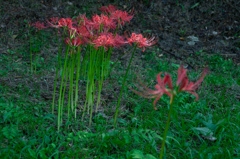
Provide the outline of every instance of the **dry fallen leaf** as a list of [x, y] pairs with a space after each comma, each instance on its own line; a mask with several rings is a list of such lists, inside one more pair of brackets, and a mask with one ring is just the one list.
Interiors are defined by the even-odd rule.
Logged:
[[183, 37], [179, 37], [181, 38], [179, 39], [184, 41], [185, 39]]
[[12, 38], [14, 39], [19, 35], [12, 35]]

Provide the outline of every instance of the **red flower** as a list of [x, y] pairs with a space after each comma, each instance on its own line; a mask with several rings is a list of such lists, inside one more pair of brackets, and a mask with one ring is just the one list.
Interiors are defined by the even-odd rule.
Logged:
[[131, 15], [127, 15], [129, 14], [125, 11], [117, 10], [115, 11], [111, 14], [111, 16], [112, 18], [117, 20], [119, 24], [120, 24], [124, 25], [125, 23], [125, 21], [131, 22], [129, 21], [133, 18], [133, 14]]
[[100, 17], [100, 16], [96, 14], [94, 15], [93, 15], [91, 23], [90, 21], [89, 24], [93, 26], [93, 28], [98, 30], [100, 25], [103, 24], [104, 24], [104, 17]]
[[87, 38], [91, 37], [91, 35], [87, 28], [85, 27], [87, 26], [80, 26], [76, 28], [76, 34], [77, 34], [82, 38]]
[[93, 26], [95, 30], [96, 29], [99, 30], [101, 25], [105, 28], [110, 28], [115, 29], [116, 27], [116, 25], [112, 18], [109, 18], [108, 16], [101, 14], [101, 16], [100, 16], [96, 14], [96, 16], [95, 14], [92, 18], [92, 22], [89, 22], [89, 24]]
[[99, 35], [95, 40], [94, 39], [92, 43], [96, 45], [95, 46], [96, 50], [99, 46], [103, 46], [106, 49], [108, 49], [108, 47], [120, 47], [120, 46], [125, 44], [127, 43], [122, 36], [121, 36], [117, 34], [116, 34], [114, 38], [114, 35], [112, 33], [106, 32], [100, 33], [100, 37]]
[[80, 14], [80, 12], [78, 17], [76, 17], [76, 19], [78, 22], [78, 26], [80, 26], [84, 25], [84, 26], [89, 24], [89, 20], [86, 18], [85, 14]]
[[105, 16], [102, 14], [101, 16], [104, 20], [103, 24], [105, 25], [103, 27], [107, 29], [116, 29], [117, 26], [115, 20], [110, 17]]
[[129, 38], [127, 37], [128, 42], [131, 46], [133, 42], [134, 43], [138, 46], [136, 47], [143, 48], [143, 52], [145, 51], [145, 47], [148, 47], [153, 45], [157, 43], [157, 41], [159, 40], [155, 39], [156, 38], [152, 36], [152, 37], [148, 39], [143, 37], [143, 35], [142, 34], [138, 34], [132, 33], [131, 37]]
[[54, 17], [50, 18], [50, 21], [48, 22], [55, 24], [57, 24], [58, 20], [58, 17]]
[[98, 36], [95, 40], [94, 39], [92, 43], [95, 44], [95, 48], [97, 49], [98, 47], [102, 46], [106, 49], [108, 49], [108, 47], [113, 46], [111, 45], [115, 46], [115, 41], [112, 33], [101, 33], [100, 36]]
[[41, 30], [47, 28], [44, 24], [45, 23], [42, 23], [38, 21], [34, 23], [31, 25], [35, 27], [39, 30]]
[[196, 82], [195, 83], [191, 82], [189, 84], [189, 80], [186, 73], [187, 71], [187, 69], [184, 69], [182, 65], [181, 65], [178, 70], [178, 74], [177, 85], [178, 87], [180, 83], [180, 86], [178, 90], [178, 92], [185, 91], [186, 91], [196, 96], [195, 102], [196, 101], [198, 100], [198, 95], [194, 92], [199, 86], [202, 82], [204, 78], [208, 72], [208, 68], [204, 68], [204, 70], [199, 80]]
[[76, 37], [76, 35], [77, 29], [74, 27], [69, 28], [67, 29], [68, 33], [68, 34], [71, 39]]
[[67, 19], [61, 18], [58, 23], [59, 23], [60, 26], [65, 27], [72, 28], [72, 25], [73, 23], [71, 18], [65, 18]]
[[114, 43], [115, 45], [113, 46], [118, 47], [119, 47], [127, 43], [128, 43], [128, 42], [124, 40], [124, 37], [119, 35], [120, 34], [116, 34], [114, 39]]
[[[188, 81], [189, 81], [186, 74], [187, 70], [188, 69], [183, 69], [183, 66], [181, 65], [178, 70], [178, 74], [177, 85], [178, 92], [177, 90], [176, 92], [172, 84], [172, 80], [170, 75], [166, 73], [165, 72], [165, 76], [162, 81], [161, 76], [162, 72], [160, 72], [157, 76], [157, 80], [158, 84], [155, 85], [156, 90], [152, 90], [148, 88], [140, 81], [139, 80], [140, 85], [144, 88], [142, 88], [137, 85], [136, 86], [140, 91], [140, 92], [135, 90], [131, 88], [129, 88], [137, 94], [145, 98], [151, 99], [149, 98], [155, 98], [153, 105], [155, 110], [157, 109], [155, 106], [157, 101], [160, 99], [163, 94], [167, 94], [170, 98], [171, 97], [182, 91], [186, 91], [196, 96], [196, 100], [198, 100], [198, 96], [194, 91], [196, 90], [203, 80], [205, 76], [208, 72], [208, 68], [205, 68], [200, 79], [195, 83], [191, 82], [188, 85]], [[181, 84], [180, 87], [179, 86], [178, 88], [179, 84]], [[166, 87], [168, 84], [168, 88]]]
[[78, 37], [71, 39], [70, 38], [66, 38], [65, 40], [66, 44], [70, 45], [72, 47], [77, 47], [81, 45], [82, 44], [84, 44], [84, 41], [83, 41]]
[[103, 12], [110, 14], [115, 11], [117, 7], [116, 7], [112, 5], [107, 5], [109, 6], [104, 6], [99, 9], [102, 13]]
[[61, 27], [65, 27], [72, 28], [73, 26], [72, 25], [73, 23], [71, 18], [68, 18], [64, 19], [66, 18], [62, 18], [58, 21], [58, 25], [55, 25], [49, 22], [50, 26], [57, 28]]
[[[150, 99], [152, 98], [156, 98], [155, 99], [153, 103], [153, 106], [156, 111], [158, 109], [155, 106], [157, 101], [161, 98], [163, 94], [166, 94], [171, 97], [171, 95], [170, 90], [166, 88], [166, 84], [168, 84], [171, 83], [171, 79], [170, 75], [166, 74], [163, 80], [162, 81], [160, 75], [161, 77], [162, 72], [160, 72], [157, 76], [157, 80], [158, 84], [155, 85], [155, 88], [158, 90], [153, 90], [148, 88], [139, 80], [138, 80], [140, 84], [143, 88], [142, 89], [139, 85], [135, 84], [136, 86], [141, 92], [139, 92], [131, 88], [130, 89], [142, 97]], [[170, 84], [170, 88], [172, 85]], [[171, 87], [170, 89], [172, 90]]]

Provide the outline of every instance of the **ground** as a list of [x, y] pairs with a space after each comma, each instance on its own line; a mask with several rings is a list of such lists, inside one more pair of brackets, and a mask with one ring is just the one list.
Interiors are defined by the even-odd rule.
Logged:
[[[91, 0], [86, 2], [70, 1], [61, 0], [57, 3], [54, 1], [47, 0], [39, 1], [17, 1], [12, 0], [8, 1], [3, 1], [1, 6], [1, 51], [3, 52], [7, 49], [16, 48], [23, 42], [22, 35], [26, 32], [24, 20], [33, 22], [36, 21], [43, 21], [52, 17], [72, 17], [85, 12], [89, 15], [89, 16], [100, 11], [96, 10], [103, 5], [114, 4], [120, 9], [129, 11], [134, 9], [135, 16], [130, 25], [126, 26], [127, 30], [132, 31], [144, 32], [146, 30], [159, 38], [159, 41], [157, 47], [163, 51], [160, 52], [182, 61], [192, 66], [197, 64], [199, 65], [203, 64], [202, 56], [210, 56], [214, 53], [217, 53], [221, 55], [225, 58], [231, 58], [237, 64], [239, 64], [240, 55], [239, 52], [240, 42], [239, 38], [240, 30], [239, 24], [240, 8], [240, 2], [236, 0], [214, 1], [216, 2], [203, 1], [199, 2], [195, 0], [193, 1], [176, 1], [172, 0], [158, 1], [151, 0], [147, 1], [142, 0], [124, 1], [99, 1]], [[189, 36], [194, 36], [198, 38], [198, 41], [193, 45]], [[203, 52], [196, 56], [195, 53], [200, 51]], [[193, 61], [198, 61], [198, 63], [194, 63]]]

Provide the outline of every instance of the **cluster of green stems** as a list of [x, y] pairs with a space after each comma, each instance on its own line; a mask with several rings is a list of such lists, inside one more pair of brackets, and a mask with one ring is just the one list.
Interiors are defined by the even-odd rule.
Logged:
[[[79, 84], [80, 78], [86, 79], [86, 99], [83, 107], [82, 114], [82, 122], [86, 112], [90, 115], [89, 122], [89, 126], [91, 126], [92, 118], [93, 111], [97, 112], [98, 107], [100, 103], [101, 97], [102, 86], [105, 79], [110, 73], [110, 61], [112, 50], [112, 46], [106, 51], [104, 47], [100, 47], [96, 50], [93, 45], [89, 44], [86, 47], [86, 52], [84, 53], [81, 52], [81, 45], [77, 47], [72, 47], [67, 44], [66, 48], [63, 67], [61, 64], [61, 54], [63, 47], [64, 42], [62, 39], [61, 47], [57, 38], [58, 44], [58, 61], [55, 78], [53, 98], [52, 105], [52, 112], [54, 115], [56, 93], [56, 89], [58, 76], [60, 70], [62, 71], [61, 78], [61, 83], [59, 92], [58, 107], [58, 129], [59, 131], [63, 120], [64, 110], [68, 109], [67, 110], [67, 115], [69, 120], [72, 114], [77, 119], [77, 113], [79, 94]], [[114, 120], [114, 127], [116, 126], [118, 113], [121, 97], [124, 87], [125, 83], [134, 53], [137, 47], [135, 46], [128, 66], [125, 75], [117, 105]], [[65, 103], [64, 103], [66, 88], [69, 80], [69, 90], [68, 97], [67, 108], [64, 107]], [[94, 101], [96, 90], [97, 87], [98, 93], [96, 101], [95, 110], [94, 109]], [[56, 31], [56, 37], [58, 37], [57, 30]], [[75, 90], [73, 89], [75, 85]]]
[[[118, 59], [110, 68], [110, 60], [113, 49], [113, 45], [107, 48], [104, 46], [100, 46], [96, 49], [94, 43], [88, 43], [84, 49], [82, 44], [72, 46], [70, 43], [74, 36], [75, 35], [70, 35], [70, 42], [66, 45], [64, 59], [62, 59], [62, 53], [64, 49], [64, 40], [69, 28], [65, 25], [61, 44], [59, 43], [58, 30], [56, 27], [56, 38], [58, 45], [58, 62], [55, 77], [52, 107], [52, 114], [55, 114], [55, 102], [57, 86], [57, 82], [60, 72], [61, 81], [60, 83], [57, 112], [57, 128], [59, 132], [63, 122], [63, 118], [66, 113], [68, 120], [79, 117], [77, 113], [79, 109], [82, 109], [82, 115], [81, 119], [83, 122], [86, 112], [89, 116], [89, 126], [91, 126], [93, 113], [97, 111], [101, 101], [101, 93], [104, 80], [109, 76], [112, 69], [118, 61]], [[167, 123], [165, 129], [161, 148], [160, 159], [162, 159], [164, 154], [164, 150], [167, 133], [169, 128], [174, 98], [176, 94], [182, 91], [187, 91], [194, 95], [198, 98], [197, 94], [194, 92], [200, 84], [208, 71], [205, 69], [201, 78], [195, 83], [192, 82], [188, 83], [188, 79], [186, 73], [187, 70], [180, 66], [178, 72], [177, 87], [178, 91], [173, 90], [171, 76], [167, 73], [162, 82], [159, 72], [157, 77], [158, 83], [155, 87], [158, 90], [152, 90], [141, 84], [145, 90], [140, 89], [145, 92], [139, 92], [132, 89], [134, 92], [143, 97], [150, 98], [156, 98], [154, 102], [154, 107], [156, 110], [155, 104], [165, 92], [170, 98], [170, 109], [168, 115]], [[130, 67], [137, 47], [143, 47], [143, 52], [147, 46], [151, 46], [157, 42], [154, 37], [148, 39], [139, 34], [132, 33], [131, 39], [129, 37], [127, 43], [135, 45], [129, 50], [133, 50], [123, 80], [114, 116], [114, 129], [117, 125], [117, 120], [121, 98]], [[82, 108], [79, 100], [81, 97], [79, 87], [83, 90], [81, 80], [86, 80], [86, 99]], [[31, 69], [31, 73], [33, 73], [32, 47], [30, 26], [29, 24], [30, 47]], [[67, 102], [65, 100], [65, 95], [67, 88], [69, 88]], [[35, 53], [35, 74], [36, 72], [37, 55]], [[114, 33], [114, 39], [115, 37], [119, 26], [119, 22]], [[102, 24], [100, 26], [98, 36], [102, 29]], [[38, 30], [38, 38], [39, 40], [40, 30]], [[165, 88], [165, 84], [169, 86], [169, 88]], [[95, 94], [97, 94], [96, 101], [95, 100]], [[82, 25], [80, 21], [78, 25]], [[62, 65], [62, 60], [65, 62]]]

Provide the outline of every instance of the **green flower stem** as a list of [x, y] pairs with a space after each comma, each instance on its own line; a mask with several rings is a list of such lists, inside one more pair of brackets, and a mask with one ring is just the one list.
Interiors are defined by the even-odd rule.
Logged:
[[[83, 71], [85, 71], [88, 73], [86, 74], [87, 76], [86, 94], [86, 98], [83, 110], [82, 118], [82, 122], [83, 121], [86, 109], [86, 105], [87, 105], [89, 100], [88, 99], [92, 97], [90, 97], [91, 95], [91, 82], [90, 84], [91, 78], [91, 71], [92, 73], [91, 68], [92, 62], [93, 60], [91, 55], [92, 53], [92, 47], [90, 46], [88, 46], [89, 53], [85, 55], [84, 60], [83, 58], [84, 62], [84, 66]], [[87, 58], [88, 60], [88, 66], [86, 66], [87, 64]], [[89, 104], [88, 106], [88, 114], [89, 112]], [[88, 72], [86, 71], [88, 68]]]
[[62, 111], [62, 107], [61, 109], [62, 105], [61, 102], [62, 104], [61, 97], [62, 99], [62, 94], [63, 82], [66, 69], [67, 65], [67, 60], [69, 49], [69, 45], [67, 51], [66, 49], [65, 58], [64, 67], [63, 69], [61, 82], [60, 91], [59, 98], [58, 113], [58, 131], [59, 131], [61, 123]]
[[[89, 58], [89, 54], [87, 53], [86, 52], [83, 56], [82, 64], [81, 69], [81, 75], [83, 78], [84, 80], [86, 78], [87, 70], [87, 65], [88, 63], [87, 62]], [[88, 48], [88, 45], [86, 50], [88, 50], [89, 46]]]
[[[68, 74], [69, 72], [70, 86], [69, 90], [68, 94], [69, 92], [68, 97], [68, 102], [67, 106], [68, 112], [68, 121], [70, 117], [70, 107], [71, 101], [70, 103], [71, 95], [71, 69], [70, 71], [71, 67], [69, 66], [69, 69]], [[65, 92], [66, 85], [68, 77], [67, 79], [66, 77], [64, 92]], [[62, 105], [64, 105], [64, 98], [62, 98]], [[68, 64], [70, 65], [70, 63]]]
[[74, 109], [73, 94], [73, 84], [74, 78], [73, 80], [74, 76], [74, 73], [76, 61], [76, 56], [74, 48], [72, 53], [71, 60], [72, 58], [71, 63], [70, 80], [70, 85], [71, 99], [71, 106], [72, 112], [76, 111]]
[[95, 55], [96, 55], [94, 50], [92, 48], [92, 52], [90, 53], [89, 70], [88, 74], [89, 76], [88, 80], [89, 84], [88, 91], [89, 96], [88, 94], [88, 100], [87, 98], [88, 102], [88, 115], [90, 110], [90, 105], [92, 101], [92, 97], [93, 99], [94, 97], [92, 93], [93, 92], [94, 78], [95, 71], [94, 69], [95, 59]]
[[90, 92], [89, 90], [90, 95], [90, 98], [88, 98], [88, 107], [92, 106], [91, 107], [90, 112], [89, 127], [91, 126], [92, 118], [93, 109], [93, 105], [95, 94], [95, 90], [97, 81], [97, 77], [96, 79], [96, 83], [94, 79], [95, 79], [95, 74], [97, 74], [97, 64], [98, 60], [96, 55], [99, 55], [100, 54], [100, 50], [99, 52], [100, 48], [97, 52], [94, 48], [93, 51], [93, 53], [91, 58], [90, 58], [92, 62], [91, 67], [91, 73], [90, 84], [91, 82], [90, 87]]
[[104, 77], [105, 73], [103, 72], [105, 72], [106, 64], [104, 66], [104, 52], [105, 54], [104, 49], [99, 55], [100, 57], [98, 61], [99, 61], [99, 65], [97, 69], [99, 69], [98, 76], [98, 88], [99, 86], [98, 93], [97, 102], [95, 111], [96, 113], [100, 102], [101, 93]]
[[97, 80], [94, 86], [94, 81], [93, 79], [92, 92], [92, 98], [90, 99], [91, 101], [91, 106], [90, 115], [89, 124], [89, 128], [91, 126], [92, 118], [93, 106], [95, 91]]
[[[67, 72], [65, 74], [65, 80], [63, 93], [62, 98], [63, 96], [62, 100], [62, 104], [61, 102], [62, 107], [61, 107], [63, 110], [64, 100], [65, 94], [66, 90], [65, 92], [66, 88], [68, 79], [68, 76], [70, 79], [71, 73], [70, 75], [71, 67], [71, 56], [68, 60], [67, 69], [66, 67]], [[69, 92], [69, 96], [67, 108], [68, 110], [68, 118], [70, 115], [70, 89]]]
[[91, 47], [92, 47], [89, 43], [86, 48], [87, 52], [86, 50], [84, 57], [83, 55], [83, 59], [81, 69], [81, 76], [82, 74], [83, 78], [87, 78], [87, 72], [88, 66], [90, 62], [89, 63], [90, 59], [90, 55], [89, 55], [91, 51]]
[[114, 33], [114, 39], [116, 35], [119, 27], [119, 23], [118, 22], [116, 29]]
[[78, 94], [78, 86], [79, 76], [81, 64], [81, 49], [80, 51], [81, 47], [82, 46], [79, 46], [77, 52], [77, 67], [76, 78], [76, 82], [75, 97], [75, 104], [74, 105], [75, 109], [74, 107], [75, 111], [75, 119], [76, 117], [76, 109], [77, 111], [76, 107], [77, 109]]
[[124, 81], [123, 81], [119, 97], [116, 110], [115, 114], [114, 123], [114, 128], [115, 128], [117, 121], [117, 117], [120, 103], [121, 97], [124, 87], [125, 83], [128, 73], [130, 67], [134, 54], [136, 50], [137, 45], [136, 44], [132, 53], [131, 59], [130, 60], [125, 74]]
[[[54, 90], [53, 95], [52, 110], [52, 114], [54, 114], [54, 110], [55, 96], [56, 88], [58, 73], [59, 69], [61, 66], [61, 56], [62, 48], [62, 46], [60, 50], [60, 47], [58, 39], [58, 32], [56, 28], [56, 36], [58, 47], [58, 61], [56, 73], [55, 77]], [[64, 35], [63, 38], [64, 40]]]
[[107, 77], [108, 74], [110, 62], [111, 55], [112, 51], [112, 47], [110, 47], [108, 51], [107, 55], [106, 59], [107, 57], [106, 62], [105, 64], [104, 62], [105, 67], [104, 71], [104, 75], [103, 76], [107, 75], [106, 76], [107, 78], [108, 76]]
[[89, 76], [88, 74], [87, 80], [86, 93], [86, 98], [83, 110], [82, 118], [82, 122], [83, 121], [86, 109], [87, 102], [87, 98], [88, 99], [90, 95], [89, 94]]
[[170, 124], [171, 114], [173, 106], [173, 102], [175, 95], [172, 95], [170, 101], [170, 108], [167, 121], [166, 127], [164, 131], [164, 135], [161, 148], [160, 159], [164, 158], [163, 157], [164, 151], [165, 142], [167, 134], [168, 129]]
[[118, 58], [116, 62], [114, 62], [114, 63], [108, 72], [107, 77], [109, 76], [112, 70], [120, 59], [134, 48], [135, 47], [132, 48], [123, 54], [123, 55]]

